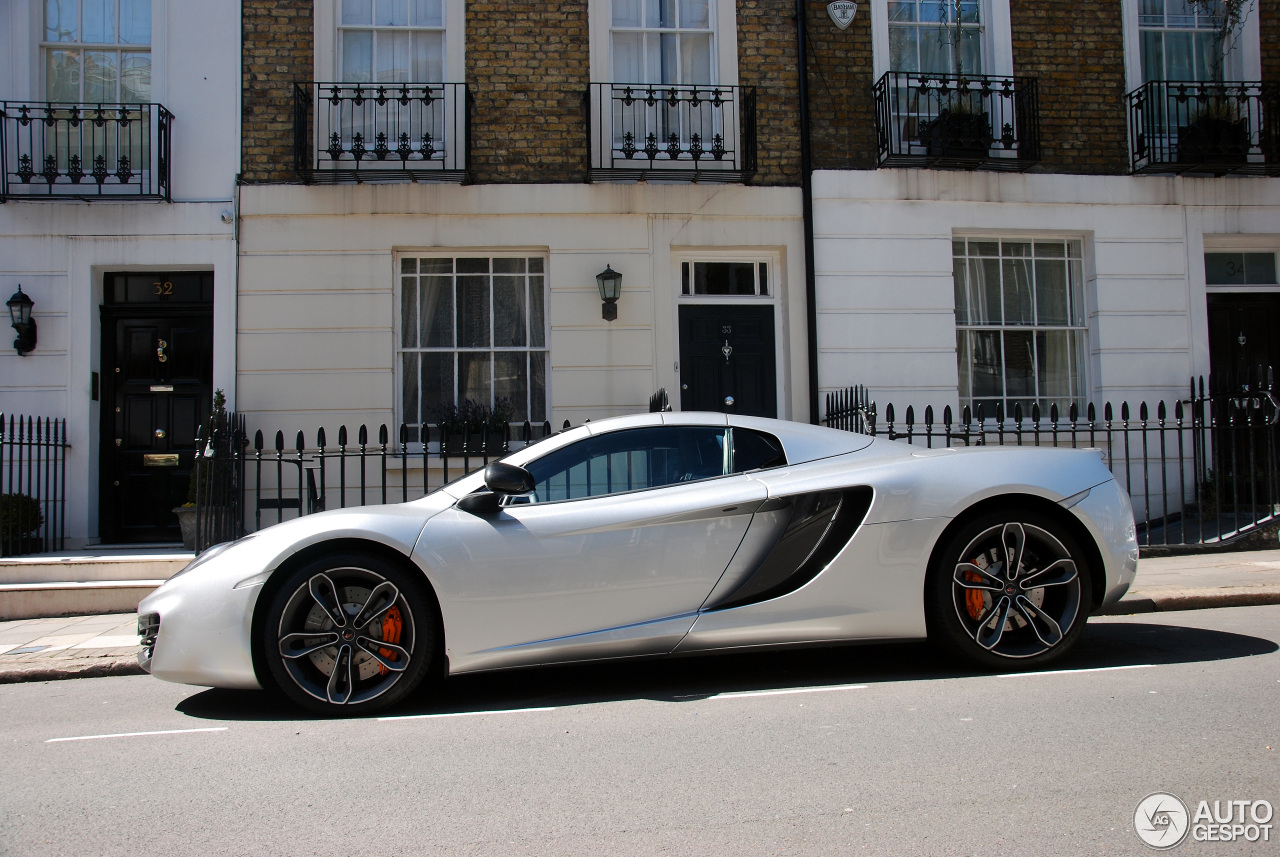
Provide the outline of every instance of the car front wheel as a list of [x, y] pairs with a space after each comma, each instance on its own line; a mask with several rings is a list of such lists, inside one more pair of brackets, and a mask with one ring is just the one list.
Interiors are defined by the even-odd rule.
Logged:
[[276, 684], [292, 701], [313, 711], [329, 714], [360, 715], [388, 707], [405, 698], [426, 676], [436, 643], [435, 625], [424, 606], [429, 596], [422, 581], [394, 564], [377, 557], [345, 553], [317, 558], [294, 570], [274, 593], [263, 627], [263, 651]]
[[930, 579], [928, 604], [930, 636], [973, 664], [985, 667], [1034, 666], [1058, 658], [1071, 648], [1085, 628], [1091, 592], [1086, 555], [1065, 527], [1047, 517], [1033, 512], [1002, 512], [985, 515], [966, 525], [949, 540]]

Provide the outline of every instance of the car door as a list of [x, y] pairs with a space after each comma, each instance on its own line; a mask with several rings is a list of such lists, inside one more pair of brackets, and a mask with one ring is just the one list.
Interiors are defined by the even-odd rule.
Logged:
[[429, 569], [442, 603], [451, 670], [460, 671], [506, 665], [666, 652], [671, 650], [691, 627], [697, 611], [730, 562], [766, 493], [759, 483], [742, 474], [728, 475], [723, 448], [727, 429], [723, 426], [649, 426], [593, 435], [526, 464], [538, 487], [528, 497], [514, 498], [495, 513], [476, 515], [455, 508], [433, 517], [424, 530], [416, 552]]

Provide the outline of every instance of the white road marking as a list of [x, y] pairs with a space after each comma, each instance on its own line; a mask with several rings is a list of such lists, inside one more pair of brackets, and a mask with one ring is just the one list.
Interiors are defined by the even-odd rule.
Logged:
[[784, 690], [744, 692], [717, 694], [707, 699], [726, 699], [797, 694], [862, 689], [867, 689], [868, 685], [844, 685], [842, 686], [831, 686], [788, 689]]
[[1140, 665], [1132, 665], [1098, 668], [1087, 668], [1071, 670], [1064, 670], [999, 674], [997, 678], [1012, 678], [1032, 676], [1058, 675], [1071, 674], [1150, 668], [1156, 666], [1152, 664], [1142, 664]]
[[133, 737], [178, 734], [214, 732], [227, 731], [228, 727], [213, 727], [209, 728], [203, 728], [122, 733], [105, 734], [48, 739], [45, 743], [51, 743]]
[[379, 717], [378, 721], [388, 721], [411, 720], [441, 718], [471, 716], [506, 714], [549, 711], [556, 710], [556, 707], [536, 707], [504, 710], [490, 710], [427, 714]]

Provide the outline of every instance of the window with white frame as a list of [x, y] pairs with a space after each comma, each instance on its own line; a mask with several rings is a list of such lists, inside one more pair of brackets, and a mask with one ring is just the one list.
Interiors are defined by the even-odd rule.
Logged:
[[338, 69], [341, 81], [347, 83], [381, 83], [440, 82], [444, 80], [445, 64], [445, 12], [443, 0], [341, 0], [337, 31]]
[[1008, 0], [932, 0], [870, 0], [874, 75], [877, 80], [888, 71], [955, 74], [956, 17], [959, 18], [959, 50], [964, 74], [1013, 75], [1011, 23]]
[[890, 60], [891, 70], [940, 74], [966, 73], [983, 74], [982, 49], [983, 16], [980, 3], [975, 0], [889, 0], [887, 9]]
[[769, 297], [768, 262], [720, 261], [682, 261], [681, 266], [682, 296], [756, 296]]
[[43, 0], [41, 48], [45, 95], [50, 102], [97, 103], [147, 103], [151, 101], [151, 0]]
[[1223, 3], [1194, 3], [1187, 0], [1140, 0], [1139, 22], [1141, 62], [1144, 81], [1222, 81], [1224, 50], [1219, 33]]
[[430, 423], [433, 409], [470, 400], [489, 407], [505, 399], [512, 407], [512, 421], [540, 423], [547, 419], [547, 359], [545, 258], [531, 255], [458, 256], [410, 255], [400, 257], [398, 361], [401, 419], [409, 428], [411, 441], [418, 441], [421, 426]]
[[1149, 82], [1168, 81], [1202, 82], [1256, 80], [1261, 78], [1260, 40], [1256, 0], [1243, 0], [1239, 5], [1240, 20], [1237, 26], [1224, 34], [1221, 15], [1238, 0], [1122, 0], [1126, 24], [1126, 54], [1128, 58], [1128, 85], [1131, 90]]
[[1273, 286], [1278, 284], [1276, 254], [1272, 252], [1205, 252], [1206, 285], [1211, 286]]
[[611, 0], [610, 37], [613, 83], [697, 85], [716, 83], [714, 7], [711, 0]]
[[983, 407], [986, 417], [994, 416], [996, 404], [1002, 404], [1009, 416], [1017, 403], [1029, 417], [1032, 404], [1038, 404], [1045, 415], [1054, 403], [1063, 412], [1084, 400], [1086, 340], [1082, 251], [1080, 240], [972, 237], [953, 240], [953, 264], [960, 398], [962, 406]]

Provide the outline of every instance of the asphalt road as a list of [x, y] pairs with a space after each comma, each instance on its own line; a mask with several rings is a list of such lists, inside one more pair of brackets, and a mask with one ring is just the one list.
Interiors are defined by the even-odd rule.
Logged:
[[[141, 676], [0, 686], [0, 855], [258, 855], [545, 854], [549, 855], [1146, 854], [1131, 825], [1137, 803], [1152, 791], [1170, 791], [1187, 802], [1266, 799], [1280, 809], [1280, 605], [1094, 619], [1076, 652], [1053, 672], [1008, 677], [960, 672], [917, 643], [538, 670], [456, 679], [380, 719], [307, 719], [259, 694], [186, 688]], [[1280, 812], [1269, 844], [1185, 842], [1176, 854], [1280, 854]]]

